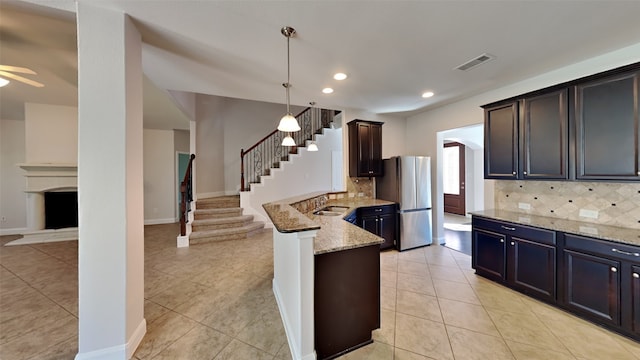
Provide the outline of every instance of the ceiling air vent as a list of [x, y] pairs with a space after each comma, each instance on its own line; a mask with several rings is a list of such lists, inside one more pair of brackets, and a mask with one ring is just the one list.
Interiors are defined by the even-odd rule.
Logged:
[[464, 63], [455, 68], [464, 71], [468, 70], [481, 64], [495, 58], [494, 56], [486, 53], [483, 54]]

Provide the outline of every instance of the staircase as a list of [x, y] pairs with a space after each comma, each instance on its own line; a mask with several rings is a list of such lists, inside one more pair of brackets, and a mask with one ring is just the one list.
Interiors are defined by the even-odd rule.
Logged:
[[264, 223], [259, 221], [253, 221], [253, 215], [243, 215], [243, 210], [240, 206], [240, 198], [238, 194], [237, 196], [228, 196], [200, 199], [196, 200], [196, 209], [194, 213], [194, 219], [192, 223], [192, 231], [189, 237], [189, 244], [195, 244], [220, 241], [240, 239], [244, 239], [261, 231], [264, 227]]

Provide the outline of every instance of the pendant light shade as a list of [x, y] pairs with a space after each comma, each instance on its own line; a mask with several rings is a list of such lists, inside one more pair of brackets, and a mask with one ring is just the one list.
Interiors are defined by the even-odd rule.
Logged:
[[282, 144], [282, 146], [296, 146], [296, 144], [294, 140], [291, 136], [292, 135], [288, 135], [283, 139]]
[[296, 119], [292, 114], [289, 113], [287, 114], [281, 118], [280, 122], [277, 128], [279, 131], [288, 132], [295, 132], [301, 130], [301, 128], [298, 123]]
[[308, 147], [307, 150], [307, 151], [311, 152], [315, 152], [319, 150], [315, 142], [311, 142]]
[[[281, 29], [281, 33], [287, 38], [287, 82], [282, 84], [286, 91], [286, 97], [287, 111], [286, 115], [282, 117], [277, 128], [279, 131], [288, 132], [294, 132], [302, 130], [295, 117], [291, 114], [290, 107], [290, 61], [289, 40], [296, 32], [294, 28], [286, 26]], [[291, 145], [285, 145], [283, 140], [283, 146], [295, 146], [295, 142]], [[293, 140], [291, 137], [291, 143]]]

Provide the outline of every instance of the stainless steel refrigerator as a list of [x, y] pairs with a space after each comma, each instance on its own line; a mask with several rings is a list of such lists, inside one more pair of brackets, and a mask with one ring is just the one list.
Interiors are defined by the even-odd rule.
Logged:
[[401, 156], [383, 160], [384, 176], [376, 178], [376, 198], [395, 202], [399, 204], [398, 209], [399, 226], [397, 246], [400, 251], [432, 244], [432, 236], [431, 181], [430, 158], [419, 156]]

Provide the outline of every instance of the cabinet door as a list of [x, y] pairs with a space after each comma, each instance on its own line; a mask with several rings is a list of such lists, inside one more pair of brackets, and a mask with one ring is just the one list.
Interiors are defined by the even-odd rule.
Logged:
[[367, 217], [362, 217], [361, 222], [361, 227], [365, 230], [369, 232], [374, 234], [379, 235], [378, 226], [378, 217], [376, 216], [365, 216]]
[[358, 176], [368, 176], [371, 171], [371, 162], [372, 152], [371, 154], [372, 147], [370, 139], [371, 139], [371, 126], [368, 124], [359, 123], [357, 126], [358, 136], [358, 154]]
[[500, 179], [516, 179], [518, 176], [518, 124], [517, 111], [518, 107], [517, 102], [485, 109], [485, 155], [484, 160], [485, 178]]
[[631, 299], [632, 321], [632, 327], [631, 331], [636, 335], [640, 335], [640, 266], [632, 266], [631, 289]]
[[564, 304], [572, 311], [586, 315], [598, 322], [619, 326], [620, 324], [620, 262], [572, 251], [564, 250], [565, 274]]
[[383, 215], [379, 216], [379, 235], [385, 239], [385, 243], [381, 244], [381, 249], [393, 248], [395, 244], [396, 234], [396, 214], [390, 214], [388, 215]]
[[521, 156], [523, 167], [522, 178], [529, 179], [568, 179], [568, 147], [567, 143], [568, 139], [567, 129], [568, 125], [567, 96], [567, 89], [523, 100], [523, 118], [521, 122], [522, 145]]
[[472, 265], [478, 274], [490, 278], [500, 281], [505, 280], [505, 262], [506, 250], [505, 241], [506, 237], [504, 235], [479, 229], [474, 229], [472, 233]]
[[371, 148], [370, 152], [371, 156], [370, 159], [370, 163], [369, 174], [372, 176], [383, 176], [382, 155], [382, 126], [379, 124], [370, 124], [370, 141]]
[[581, 179], [603, 179], [640, 180], [639, 144], [640, 122], [638, 115], [638, 94], [639, 90], [638, 73], [632, 73], [604, 79], [576, 86], [576, 153], [577, 161], [576, 178]]
[[508, 252], [508, 261], [507, 282], [512, 286], [530, 295], [552, 302], [556, 301], [556, 251], [555, 246], [546, 245], [514, 237], [509, 239]]

